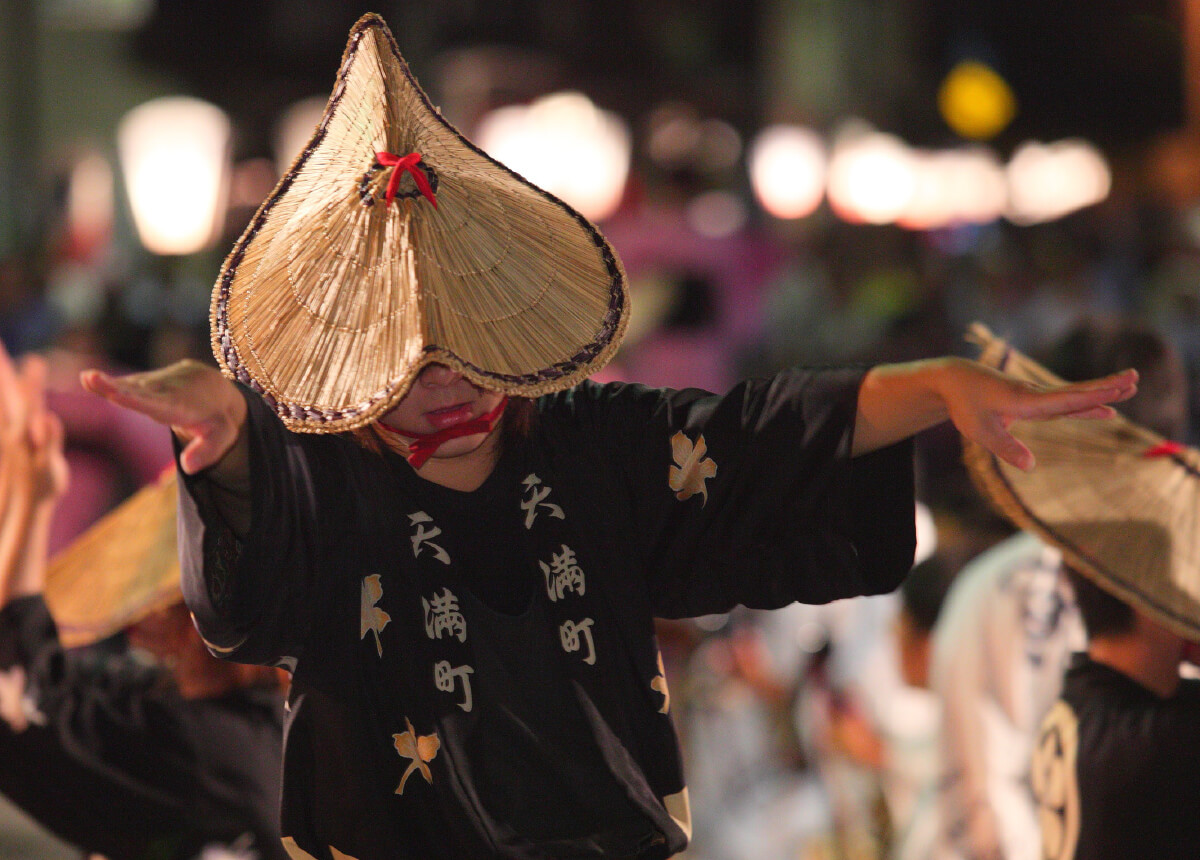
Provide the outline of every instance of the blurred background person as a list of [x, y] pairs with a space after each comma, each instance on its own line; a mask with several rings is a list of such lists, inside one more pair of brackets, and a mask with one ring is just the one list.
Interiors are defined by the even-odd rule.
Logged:
[[[44, 364], [29, 357], [18, 373], [0, 350], [0, 716], [0, 792], [63, 840], [112, 860], [166, 858], [285, 858], [278, 832], [278, 801], [282, 739], [282, 693], [274, 672], [222, 663], [209, 655], [182, 603], [175, 555], [173, 475], [142, 492], [89, 533], [46, 572], [52, 511], [69, 483], [60, 420], [44, 407]], [[65, 636], [76, 645], [123, 628], [136, 654], [102, 648], [65, 652], [51, 610], [63, 620]]]
[[[1069, 587], [1061, 577], [1059, 550], [1023, 531], [984, 553], [965, 567], [949, 596], [947, 608], [936, 629], [932, 681], [944, 707], [942, 804], [944, 856], [983, 860], [1036, 860], [1041, 857], [1040, 827], [1030, 784], [1030, 761], [1040, 722], [1057, 697], [1071, 654], [1084, 648], [1083, 630]], [[1188, 385], [1182, 362], [1169, 343], [1148, 325], [1128, 319], [1094, 318], [1078, 324], [1049, 351], [1048, 367], [1065, 379], [1083, 379], [1106, 368], [1136, 367], [1141, 375], [1139, 394], [1119, 407], [1120, 413], [1172, 440], [1188, 437]]]
[[[1171, 731], [1170, 709], [1188, 702], [1174, 700], [1188, 641], [1200, 639], [1200, 556], [1193, 535], [1196, 481], [1200, 471], [1200, 452], [1117, 414], [1087, 427], [1071, 419], [1035, 429], [1028, 425], [1012, 428], [1038, 459], [1038, 477], [1005, 468], [989, 455], [969, 444], [966, 460], [979, 489], [1016, 524], [1036, 533], [1062, 553], [1064, 569], [1083, 572], [1099, 589], [1076, 580], [1076, 598], [1089, 635], [1088, 653], [1073, 655], [1060, 700], [1051, 709], [1036, 740], [1031, 779], [1041, 833], [1041, 856], [1049, 858], [1155, 856], [1187, 856], [1194, 851], [1194, 826], [1184, 820], [1186, 804], [1174, 807], [1175, 791], [1188, 791], [1191, 778], [1181, 752], [1168, 764], [1162, 754], [1175, 743], [1195, 747], [1187, 730]], [[983, 347], [982, 363], [1003, 368], [1035, 384], [1051, 384], [1058, 378], [982, 328], [973, 332]], [[1147, 413], [1159, 419], [1181, 412], [1180, 398], [1146, 400]], [[1106, 593], [1121, 596], [1119, 601], [1102, 600]], [[1136, 611], [1120, 606], [1127, 600]]]
[[1181, 667], [1200, 658], [1200, 616], [1167, 625], [1162, 614], [1138, 610], [1080, 572], [1067, 568], [1088, 636], [1087, 652], [1074, 655], [1064, 679], [1062, 695], [1042, 723], [1033, 764], [1033, 787], [1039, 803], [1043, 856], [1052, 860], [1123, 860], [1134, 856], [1170, 860], [1194, 857], [1200, 838], [1200, 822], [1193, 799], [1200, 793], [1200, 680], [1181, 678]]

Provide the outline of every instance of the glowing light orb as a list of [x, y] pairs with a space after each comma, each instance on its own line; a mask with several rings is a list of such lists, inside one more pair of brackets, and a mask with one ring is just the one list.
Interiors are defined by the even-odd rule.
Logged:
[[1017, 112], [1016, 98], [1006, 81], [990, 67], [978, 61], [970, 60], [957, 64], [945, 78], [938, 92], [938, 105], [941, 115], [951, 129], [963, 137], [973, 140], [986, 140], [996, 135], [1010, 124]]

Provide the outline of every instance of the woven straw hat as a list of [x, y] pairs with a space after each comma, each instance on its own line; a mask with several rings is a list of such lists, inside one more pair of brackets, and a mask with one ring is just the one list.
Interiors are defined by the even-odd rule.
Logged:
[[44, 597], [59, 629], [60, 638], [66, 648], [87, 645], [111, 635], [156, 610], [182, 600], [176, 533], [177, 484], [173, 469], [166, 472], [156, 483], [146, 486], [91, 527], [50, 562]]
[[339, 432], [362, 426], [385, 414], [399, 401], [423, 366], [435, 362], [451, 366], [479, 386], [512, 395], [535, 396], [574, 385], [609, 361], [626, 326], [629, 306], [623, 269], [609, 242], [583, 216], [487, 156], [444, 120], [415, 81], [382, 18], [366, 14], [352, 29], [332, 95], [311, 141], [260, 208], [226, 260], [214, 289], [211, 311], [214, 353], [228, 374], [261, 393], [292, 431]]
[[[1038, 465], [1028, 474], [1003, 462], [977, 444], [967, 445], [966, 462], [975, 483], [995, 506], [1021, 528], [1031, 531], [1062, 551], [1067, 562], [1108, 591], [1186, 638], [1200, 639], [1200, 451], [1170, 441], [1122, 417], [1094, 420], [1068, 419], [1014, 423], [1010, 429], [1034, 454]], [[1050, 386], [1063, 381], [998, 338], [980, 324], [971, 327], [971, 338], [982, 346], [981, 362], [1025, 380]]]

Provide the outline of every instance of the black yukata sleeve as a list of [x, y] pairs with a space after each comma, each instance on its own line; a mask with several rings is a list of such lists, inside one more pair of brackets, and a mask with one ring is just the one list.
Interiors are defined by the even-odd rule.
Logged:
[[293, 667], [302, 652], [313, 609], [314, 578], [323, 530], [317, 528], [321, 513], [310, 440], [288, 431], [258, 395], [239, 385], [248, 407], [247, 422], [251, 484], [251, 523], [245, 538], [239, 538], [222, 518], [212, 498], [212, 486], [202, 473], [191, 477], [179, 470], [179, 544], [184, 598], [204, 639], [215, 656], [240, 662]]
[[61, 838], [109, 856], [141, 856], [157, 838], [164, 847], [184, 831], [195, 797], [196, 774], [183, 726], [156, 691], [158, 676], [110, 655], [93, 654], [90, 659], [67, 657], [59, 643], [56, 627], [40, 595], [15, 600], [0, 610], [0, 791]]
[[636, 386], [589, 386], [578, 391], [580, 416], [593, 423], [606, 459], [618, 468], [632, 500], [636, 525], [630, 549], [639, 555], [656, 615], [682, 617], [727, 611], [738, 604], [771, 609], [795, 601], [819, 603], [852, 596], [893, 590], [911, 567], [915, 545], [912, 449], [909, 440], [859, 458], [850, 458], [858, 389], [866, 369], [813, 371], [795, 370], [741, 383], [723, 397], [696, 390], [658, 391]]

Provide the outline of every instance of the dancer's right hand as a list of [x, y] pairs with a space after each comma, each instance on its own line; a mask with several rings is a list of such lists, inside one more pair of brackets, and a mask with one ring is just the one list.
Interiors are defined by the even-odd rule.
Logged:
[[241, 431], [246, 419], [246, 404], [236, 386], [216, 369], [192, 360], [183, 360], [158, 370], [114, 377], [96, 369], [84, 370], [80, 378], [84, 388], [121, 406], [141, 413], [171, 429], [184, 446], [179, 459], [182, 470], [191, 475], [215, 466], [216, 477], [222, 483], [238, 485], [245, 476], [244, 438]]

